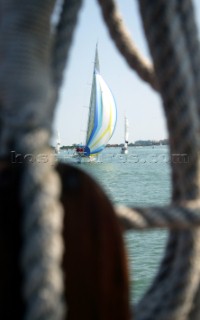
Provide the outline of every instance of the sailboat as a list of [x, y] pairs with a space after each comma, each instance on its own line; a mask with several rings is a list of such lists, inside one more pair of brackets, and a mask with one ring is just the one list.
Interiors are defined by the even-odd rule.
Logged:
[[129, 133], [128, 131], [129, 125], [127, 117], [125, 115], [125, 120], [124, 135], [124, 144], [121, 150], [121, 153], [124, 154], [128, 154], [128, 145]]
[[97, 160], [98, 156], [104, 149], [113, 135], [115, 129], [117, 117], [117, 111], [115, 101], [111, 92], [109, 88], [104, 80], [100, 74], [99, 60], [98, 55], [98, 49], [96, 46], [95, 59], [93, 73], [93, 77], [91, 91], [90, 100], [88, 121], [86, 139], [85, 144], [77, 146], [76, 150], [76, 154], [78, 157], [80, 162], [84, 159], [88, 159], [91, 161]]
[[60, 135], [58, 131], [57, 132], [57, 139], [55, 148], [55, 152], [58, 154], [60, 151], [61, 144]]

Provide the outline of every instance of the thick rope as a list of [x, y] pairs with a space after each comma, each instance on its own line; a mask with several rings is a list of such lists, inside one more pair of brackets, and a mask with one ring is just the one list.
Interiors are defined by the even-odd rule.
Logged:
[[66, 61], [68, 60], [69, 52], [70, 45], [72, 40], [72, 36], [77, 22], [78, 13], [82, 4], [83, 0], [68, 0], [63, 2], [63, 4], [61, 12], [59, 21], [55, 31], [55, 37], [53, 49], [53, 62], [52, 60], [53, 75], [55, 87], [60, 88], [62, 81], [63, 75], [63, 71], [66, 65]]
[[163, 207], [136, 208], [129, 208], [125, 206], [117, 206], [115, 210], [117, 216], [118, 216], [120, 223], [123, 227], [124, 231], [131, 230], [144, 230], [154, 228], [170, 229], [175, 230], [191, 229], [195, 227], [200, 226], [200, 201], [198, 200], [196, 201], [190, 201], [186, 202], [179, 206], [174, 205]]
[[[145, 29], [153, 58], [158, 81], [164, 104], [167, 118], [170, 137], [170, 147], [172, 153], [187, 153], [190, 157], [190, 163], [181, 166], [172, 163], [173, 181], [173, 201], [197, 199], [199, 195], [198, 172], [199, 172], [198, 147], [199, 142], [197, 133], [199, 125], [197, 101], [195, 89], [195, 80], [190, 55], [187, 49], [187, 42], [182, 25], [182, 19], [179, 1], [174, 1], [166, 2], [162, 0], [152, 4], [145, 0], [140, 0], [140, 6]], [[192, 232], [188, 231], [177, 232], [175, 237], [176, 245], [176, 254], [170, 262], [168, 260], [167, 273], [167, 278], [162, 276], [166, 266], [162, 263], [157, 277], [154, 281], [150, 289], [138, 304], [136, 311], [138, 317], [147, 317], [155, 319], [159, 319], [163, 317], [166, 319], [188, 319], [193, 306], [193, 301], [198, 290], [200, 277], [200, 271], [198, 258], [200, 249], [199, 242], [200, 230], [193, 230]], [[171, 246], [167, 245], [166, 256], [170, 255]], [[155, 20], [157, 25], [156, 29], [154, 25]], [[199, 51], [193, 53], [198, 55]], [[174, 240], [174, 233], [171, 234]], [[165, 39], [164, 43], [161, 39]]]
[[[181, 229], [185, 227], [185, 231], [175, 232], [171, 231], [164, 258], [160, 266], [158, 273], [149, 289], [136, 307], [135, 314], [136, 319], [172, 319], [198, 319], [200, 315], [197, 302], [200, 295], [200, 270], [198, 257], [200, 248], [200, 232], [197, 226], [199, 222], [199, 137], [199, 80], [200, 74], [199, 70], [200, 50], [191, 2], [187, 0], [183, 1], [174, 0], [170, 1], [161, 0], [154, 2], [146, 0], [140, 0], [139, 2], [145, 30], [154, 62], [156, 75], [164, 105], [170, 137], [170, 148], [172, 154], [187, 154], [190, 159], [188, 163], [182, 164], [172, 163], [173, 203], [170, 207], [138, 209], [118, 208], [117, 213], [125, 228], [139, 228], [143, 229], [151, 227], [174, 228]], [[117, 43], [115, 33], [112, 29], [116, 22], [116, 10], [112, 1], [99, 0], [104, 16], [112, 37]], [[121, 31], [122, 41], [127, 38]], [[189, 232], [193, 224], [196, 228]]]
[[158, 87], [153, 67], [151, 63], [141, 54], [136, 46], [132, 40], [129, 32], [123, 22], [122, 16], [121, 16], [115, 3], [113, 0], [98, 0], [99, 4], [100, 4], [103, 16], [108, 28], [110, 35], [114, 41], [117, 47], [126, 60], [128, 64], [132, 69], [136, 71], [140, 78], [151, 85], [153, 89], [158, 90]]
[[78, 17], [78, 13], [81, 7], [83, 0], [62, 0], [61, 6], [61, 10], [59, 20], [54, 31], [53, 45], [52, 52], [52, 74], [54, 87], [55, 91], [55, 95], [54, 100], [52, 104], [52, 121], [53, 123], [54, 112], [55, 106], [57, 103], [59, 96], [59, 90], [62, 84], [63, 78], [63, 72], [65, 69], [68, 59], [69, 55], [69, 51]]
[[[4, 15], [1, 31], [1, 46], [3, 53], [7, 58], [2, 69], [1, 96], [3, 100], [3, 106], [7, 117], [4, 117], [6, 131], [4, 131], [3, 141], [6, 151], [11, 147], [25, 155], [29, 154], [34, 157], [39, 152], [44, 152], [44, 148], [48, 143], [50, 136], [50, 122], [48, 109], [51, 102], [53, 89], [50, 80], [49, 64], [50, 60], [50, 18], [55, 1], [45, 1], [42, 6], [41, 1], [28, 2], [22, 1], [20, 6], [12, 1], [6, 1], [3, 11]], [[63, 277], [60, 268], [63, 250], [62, 239], [60, 235], [60, 227], [62, 223], [62, 211], [58, 201], [59, 187], [57, 192], [48, 184], [49, 180], [58, 185], [55, 175], [49, 166], [40, 166], [37, 162], [26, 166], [22, 183], [22, 200], [24, 204], [24, 220], [23, 231], [25, 244], [22, 254], [22, 266], [24, 274], [24, 298], [27, 305], [25, 319], [40, 319], [44, 317], [51, 319], [62, 319], [65, 309], [63, 302]], [[53, 223], [55, 213], [60, 221], [54, 228]], [[52, 243], [56, 243], [58, 253], [52, 248]], [[45, 225], [48, 213], [49, 229]], [[42, 204], [47, 203], [46, 207], [41, 210]], [[52, 196], [50, 207], [49, 196]], [[10, 58], [13, 50], [14, 57]]]
[[[181, 103], [177, 103], [179, 109], [170, 107], [166, 112], [168, 116], [168, 125], [171, 135], [171, 143], [172, 151], [189, 154], [192, 160], [190, 162], [192, 167], [194, 162], [196, 163], [196, 170], [191, 170], [191, 167], [187, 165], [185, 170], [191, 171], [189, 176], [193, 185], [197, 184], [197, 177], [198, 167], [197, 152], [199, 142], [197, 138], [197, 132], [199, 125], [197, 106], [197, 97], [200, 91], [194, 88], [199, 88], [199, 74], [198, 70], [199, 52], [199, 46], [196, 26], [194, 20], [193, 8], [190, 1], [186, 0], [176, 4], [173, 17], [175, 26], [173, 30], [172, 38], [170, 39], [171, 43], [176, 43], [178, 38], [178, 45], [174, 46], [173, 51], [169, 51], [169, 47], [165, 48], [166, 55], [163, 56], [163, 60], [158, 61], [160, 72], [160, 81], [165, 81], [163, 88], [165, 87], [165, 99], [179, 99]], [[105, 20], [111, 35], [115, 42], [121, 42], [130, 45], [131, 39], [126, 39], [125, 33], [121, 32], [117, 33], [118, 27], [122, 20], [114, 2], [111, 0], [106, 1], [99, 0]], [[178, 175], [181, 180], [182, 170], [178, 171], [179, 164], [175, 170], [173, 170], [174, 178], [174, 184]], [[160, 43], [163, 43], [162, 34], [157, 26], [153, 31], [158, 34]], [[153, 16], [160, 24], [162, 19], [156, 11]], [[154, 39], [151, 39], [152, 44], [159, 53], [160, 47], [157, 43], [153, 43]], [[181, 117], [175, 125], [174, 120], [174, 113]], [[152, 22], [146, 22], [146, 29], [151, 28]], [[155, 6], [147, 5], [153, 13]], [[187, 105], [191, 105], [189, 111], [185, 112]], [[198, 186], [193, 189], [193, 193], [198, 192]], [[185, 85], [183, 79], [190, 77]], [[173, 55], [171, 59], [165, 57], [170, 54]], [[167, 80], [175, 77], [173, 83]], [[172, 105], [171, 101], [168, 101], [168, 106]], [[196, 148], [191, 148], [193, 142]], [[176, 188], [174, 185], [174, 193], [176, 193]], [[190, 128], [191, 121], [194, 125]], [[179, 52], [176, 51], [179, 44]], [[181, 89], [181, 96], [178, 94]], [[169, 11], [173, 12], [173, 7]], [[184, 31], [184, 36], [180, 36]], [[181, 143], [185, 140], [187, 143]], [[187, 185], [190, 186], [189, 180]], [[189, 194], [189, 189], [186, 193]], [[163, 72], [164, 67], [166, 71]], [[171, 111], [172, 116], [169, 115]], [[180, 188], [181, 183], [178, 184]], [[181, 68], [178, 67], [180, 64]]]
[[[68, 55], [68, 43], [63, 51], [59, 49], [59, 34], [62, 39], [62, 22], [70, 11], [71, 6], [75, 5], [72, 19], [68, 18], [72, 24], [69, 30], [73, 32], [80, 3], [70, 2], [68, 9], [64, 6], [58, 26], [53, 60], [51, 54], [50, 16], [54, 6], [54, 0], [42, 2], [36, 0], [32, 2], [8, 0], [1, 0], [1, 14], [0, 55], [3, 62], [0, 71], [0, 85], [2, 134], [0, 138], [2, 147], [1, 156], [7, 155], [11, 147], [24, 155], [29, 152], [29, 162], [25, 168], [21, 191], [25, 214], [24, 227], [23, 231], [25, 240], [22, 263], [25, 274], [24, 294], [28, 305], [26, 319], [63, 319], [65, 311], [63, 300], [63, 277], [60, 266], [63, 252], [63, 246], [60, 234], [62, 227], [62, 209], [59, 203], [60, 185], [57, 175], [43, 159], [40, 164], [31, 159], [37, 156], [37, 152], [44, 153], [48, 163], [49, 152], [47, 146], [49, 142], [52, 120], [52, 106], [56, 100], [57, 90], [62, 80], [62, 70]], [[200, 231], [197, 227], [191, 231], [190, 227], [199, 225], [199, 138], [199, 83], [200, 75], [198, 65], [200, 51], [194, 22], [193, 9], [188, 0], [180, 1], [176, 0], [170, 1], [161, 0], [154, 2], [140, 0], [140, 7], [147, 37], [154, 62], [156, 75], [164, 104], [170, 136], [171, 153], [184, 153], [190, 156], [190, 163], [179, 165], [172, 163], [173, 189], [173, 204], [167, 208], [127, 209], [117, 209], [120, 218], [126, 228], [166, 227], [180, 229], [186, 229], [177, 232], [171, 231], [165, 254], [158, 273], [149, 289], [136, 307], [135, 313], [136, 319], [194, 320], [199, 318], [198, 300], [200, 295], [200, 265], [199, 261], [200, 243]], [[133, 47], [129, 46], [129, 37], [125, 35], [119, 16], [116, 12], [112, 1], [100, 1], [113, 38], [121, 37], [117, 45], [135, 70], [156, 89], [157, 85], [151, 66], [146, 65], [143, 71], [144, 63], [140, 63]], [[60, 53], [62, 57], [61, 65], [57, 66]], [[49, 68], [53, 61], [53, 69]], [[71, 41], [71, 34], [67, 38]], [[57, 88], [53, 87], [54, 82]]]
[[194, 19], [194, 9], [191, 0], [185, 0], [179, 7], [179, 3], [177, 9], [180, 13], [181, 22], [185, 37], [186, 45], [186, 49], [187, 49], [190, 56], [190, 59], [194, 77], [195, 79], [195, 84], [197, 103], [199, 115], [200, 115], [200, 83], [199, 62], [200, 53], [199, 50], [200, 50], [199, 43], [199, 37], [197, 27]]
[[[183, 199], [194, 199], [199, 193], [198, 179], [199, 163], [197, 155], [199, 147], [198, 130], [199, 124], [197, 102], [195, 88], [195, 81], [190, 56], [187, 49], [187, 41], [182, 29], [182, 17], [180, 13], [179, 7], [175, 1], [165, 7], [161, 0], [158, 4], [156, 9], [146, 3], [142, 6], [147, 8], [148, 13], [145, 19], [145, 30], [151, 29], [150, 49], [154, 51], [154, 61], [160, 88], [163, 98], [169, 132], [171, 153], [188, 154], [190, 161], [184, 165], [172, 163], [173, 183], [173, 197], [175, 201]], [[157, 28], [151, 27], [153, 18], [157, 23]], [[162, 15], [160, 14], [162, 9], [166, 11], [164, 21]], [[198, 52], [194, 52], [193, 54], [198, 57]], [[165, 37], [165, 41], [162, 41], [163, 37]], [[171, 22], [173, 16], [173, 24]], [[165, 48], [161, 49], [165, 44]]]
[[[54, 319], [58, 320], [65, 318], [66, 308], [64, 300], [63, 275], [61, 268], [63, 249], [62, 229], [63, 211], [59, 201], [60, 195], [60, 182], [50, 160], [50, 152], [48, 148], [52, 123], [52, 107], [55, 103], [59, 84], [54, 89], [51, 64], [52, 60], [51, 33], [50, 18], [55, 4], [55, 0], [46, 0], [42, 2], [38, 0], [30, 1], [1, 0], [0, 47], [1, 58], [0, 79], [1, 112], [2, 132], [0, 137], [1, 145], [1, 156], [7, 156], [11, 149], [21, 153], [25, 161], [22, 183], [21, 196], [24, 207], [24, 217], [23, 232], [25, 245], [22, 254], [22, 267], [24, 275], [24, 296], [27, 306], [25, 319]], [[68, 37], [68, 42], [63, 46], [67, 48], [65, 51], [66, 59], [76, 19], [72, 19], [69, 29], [71, 33]], [[52, 72], [61, 75], [63, 70], [56, 71], [57, 65]], [[65, 24], [60, 27], [59, 35], [66, 28]], [[57, 43], [54, 48], [54, 55], [59, 52]], [[73, 14], [77, 16], [79, 5]], [[69, 13], [71, 6], [71, 1], [68, 5]], [[53, 56], [53, 61], [57, 60]]]

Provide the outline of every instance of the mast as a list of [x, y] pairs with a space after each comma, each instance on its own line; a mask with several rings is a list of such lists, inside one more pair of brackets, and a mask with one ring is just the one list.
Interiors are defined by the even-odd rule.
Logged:
[[99, 73], [100, 73], [99, 56], [98, 58], [98, 42], [96, 45], [95, 57], [94, 68], [94, 73], [95, 71]]
[[128, 143], [129, 135], [128, 129], [129, 125], [127, 117], [125, 115], [125, 143], [126, 147], [128, 147]]
[[128, 144], [129, 134], [128, 129], [129, 125], [127, 117], [125, 115], [125, 120], [124, 135], [124, 145], [121, 150], [121, 153], [124, 154], [128, 154]]
[[86, 140], [85, 144], [87, 144], [87, 142], [93, 128], [94, 116], [95, 116], [94, 113], [95, 112], [94, 107], [96, 102], [95, 101], [96, 97], [95, 74], [100, 72], [99, 58], [98, 55], [98, 44], [96, 44], [95, 57], [93, 71], [92, 85], [90, 99], [89, 111], [87, 129]]
[[56, 153], [59, 153], [61, 144], [59, 131], [57, 131], [57, 139], [56, 148], [55, 149]]

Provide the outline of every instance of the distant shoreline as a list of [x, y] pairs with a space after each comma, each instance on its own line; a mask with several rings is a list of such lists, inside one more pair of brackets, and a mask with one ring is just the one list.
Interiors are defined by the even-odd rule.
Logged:
[[[135, 143], [130, 142], [128, 145], [129, 147], [148, 146], [158, 146], [163, 145], [161, 146], [167, 145], [169, 144], [168, 139], [165, 139], [161, 140], [140, 140], [133, 142]], [[108, 148], [115, 147], [115, 148], [119, 147], [119, 148], [123, 147], [124, 143], [119, 143], [121, 144], [109, 144], [105, 147]], [[73, 149], [79, 144], [74, 144], [70, 146], [66, 146], [64, 145], [59, 148], [63, 150], [68, 149]], [[54, 148], [53, 146], [52, 148]]]

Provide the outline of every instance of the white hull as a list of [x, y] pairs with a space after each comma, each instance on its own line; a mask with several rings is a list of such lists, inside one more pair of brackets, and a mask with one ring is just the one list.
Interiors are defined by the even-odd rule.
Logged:
[[58, 131], [57, 132], [57, 142], [55, 148], [55, 152], [58, 154], [60, 151], [61, 146], [60, 135]]
[[73, 156], [73, 160], [74, 159], [76, 163], [90, 163], [97, 162], [98, 160], [98, 156], [90, 156], [86, 157], [88, 156], [84, 156], [76, 154]]
[[123, 147], [121, 150], [121, 154], [128, 154], [128, 149]]

